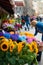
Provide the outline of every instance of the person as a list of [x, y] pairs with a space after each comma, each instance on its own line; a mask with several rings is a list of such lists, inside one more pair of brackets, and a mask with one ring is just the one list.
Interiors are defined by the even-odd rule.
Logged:
[[[34, 20], [30, 23], [36, 28], [36, 31], [34, 35], [37, 35], [38, 31], [40, 33], [42, 33], [42, 42], [43, 40], [43, 22], [38, 22]], [[42, 51], [39, 51], [38, 54], [40, 55], [37, 56], [37, 60], [40, 61], [41, 61], [41, 59]]]
[[[36, 18], [37, 22], [42, 22], [42, 18], [38, 17]], [[35, 28], [35, 34], [33, 35], [36, 35], [38, 31], [36, 30], [38, 30], [36, 26]]]
[[23, 27], [25, 24], [25, 16], [23, 14], [21, 17], [21, 23]]
[[30, 20], [30, 16], [27, 14], [25, 17], [25, 22], [28, 29], [29, 31]]

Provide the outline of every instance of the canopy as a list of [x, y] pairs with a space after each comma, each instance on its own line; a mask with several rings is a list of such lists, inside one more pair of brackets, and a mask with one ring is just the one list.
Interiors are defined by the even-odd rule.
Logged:
[[24, 5], [23, 1], [15, 1], [15, 5], [18, 6], [24, 6]]
[[12, 5], [11, 5], [9, 0], [0, 0], [0, 7], [1, 7], [11, 14], [14, 14], [12, 7]]

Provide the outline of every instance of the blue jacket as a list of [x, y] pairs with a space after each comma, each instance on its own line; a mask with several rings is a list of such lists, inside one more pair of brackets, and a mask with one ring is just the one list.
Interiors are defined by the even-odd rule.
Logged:
[[30, 17], [29, 16], [25, 16], [25, 22], [28, 24], [30, 24]]
[[41, 33], [43, 33], [43, 22], [37, 22], [36, 26]]

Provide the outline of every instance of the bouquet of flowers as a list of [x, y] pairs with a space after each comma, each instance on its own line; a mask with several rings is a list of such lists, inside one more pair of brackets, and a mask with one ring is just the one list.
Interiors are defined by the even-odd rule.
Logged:
[[21, 30], [19, 29], [22, 28], [22, 25], [18, 23], [15, 23], [15, 27], [17, 30]]
[[9, 40], [3, 37], [0, 37], [0, 65], [25, 65], [27, 63], [29, 65], [33, 65], [31, 64], [37, 65], [37, 59], [36, 59], [38, 51], [37, 44], [34, 40], [31, 44], [30, 42], [30, 44], [25, 42], [26, 41], [22, 42], [17, 43], [16, 41], [12, 41], [10, 38]]

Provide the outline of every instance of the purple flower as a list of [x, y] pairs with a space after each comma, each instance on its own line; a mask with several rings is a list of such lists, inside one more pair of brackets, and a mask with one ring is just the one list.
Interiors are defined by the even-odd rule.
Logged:
[[28, 44], [29, 43], [33, 42], [32, 41], [31, 37], [30, 39], [27, 39]]
[[3, 32], [0, 32], [0, 36], [3, 36]]
[[17, 40], [18, 40], [19, 35], [17, 34], [12, 34], [11, 37], [11, 39], [16, 41]]
[[31, 42], [36, 40], [34, 37], [32, 38], [27, 37], [26, 41], [29, 43], [31, 43]]

